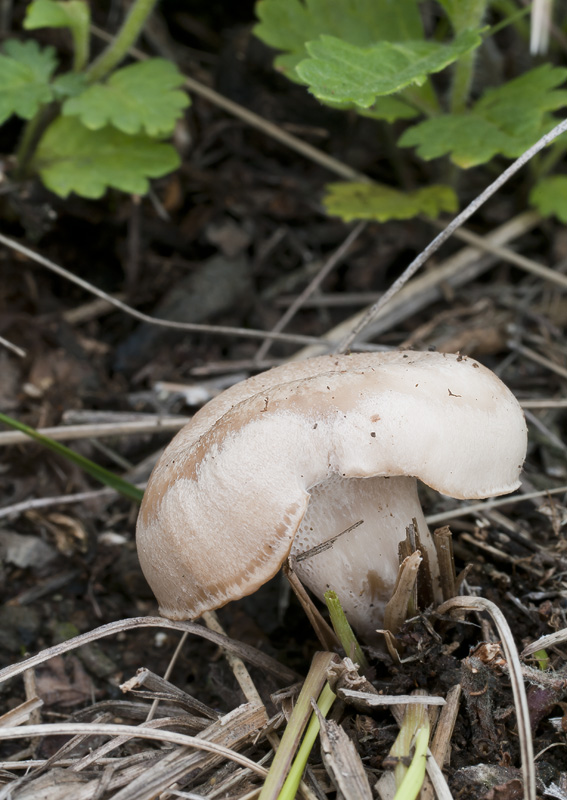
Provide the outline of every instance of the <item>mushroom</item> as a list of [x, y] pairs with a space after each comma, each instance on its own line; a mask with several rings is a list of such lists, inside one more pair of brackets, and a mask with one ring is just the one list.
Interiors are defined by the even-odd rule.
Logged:
[[516, 490], [526, 448], [526, 427], [520, 406], [508, 388], [492, 372], [471, 358], [450, 354], [410, 351], [326, 356], [289, 363], [235, 385], [204, 406], [170, 443], [153, 471], [144, 496], [137, 527], [137, 545], [142, 569], [158, 600], [161, 614], [172, 619], [193, 618], [253, 592], [275, 575], [289, 554], [296, 556], [337, 535], [361, 519], [364, 523], [339, 538], [328, 548], [297, 564], [298, 577], [321, 599], [327, 589], [335, 590], [353, 627], [370, 643], [382, 624], [385, 606], [392, 594], [399, 567], [398, 546], [412, 520], [416, 520], [422, 551], [428, 559], [435, 597], [439, 597], [439, 571], [435, 549], [417, 495], [417, 478], [438, 491], [456, 498], [486, 498]]

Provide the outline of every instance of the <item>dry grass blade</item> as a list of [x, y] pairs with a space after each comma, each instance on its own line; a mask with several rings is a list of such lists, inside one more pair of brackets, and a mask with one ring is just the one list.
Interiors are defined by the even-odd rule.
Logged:
[[303, 586], [294, 570], [295, 558], [289, 557], [287, 562], [283, 567], [283, 572], [309, 620], [318, 639], [322, 647], [326, 650], [330, 651], [340, 647], [340, 643], [335, 633], [322, 616], [319, 610]]
[[435, 730], [431, 745], [431, 753], [438, 765], [442, 768], [448, 760], [452, 735], [458, 714], [461, 694], [461, 685], [457, 684], [448, 691], [445, 704], [441, 711]]
[[142, 322], [169, 329], [215, 334], [232, 337], [237, 336], [254, 339], [270, 339], [304, 345], [309, 344], [316, 344], [321, 341], [316, 337], [271, 332], [235, 327], [210, 325], [197, 323], [188, 323], [152, 317], [126, 304], [57, 264], [16, 241], [0, 233], [0, 243], [10, 249], [23, 255], [31, 261], [44, 267], [90, 293], [109, 302], [113, 307]]
[[[436, 796], [437, 800], [454, 800], [453, 796], [450, 790], [444, 775], [441, 769], [433, 757], [428, 757], [426, 764], [427, 774], [430, 780]], [[426, 800], [427, 796], [428, 786], [426, 785], [422, 791], [422, 796], [419, 800]]]
[[423, 787], [420, 800], [432, 800], [436, 797], [440, 800], [452, 800], [452, 796], [444, 776], [442, 769], [449, 761], [451, 741], [455, 724], [458, 716], [461, 693], [461, 687], [458, 683], [448, 691], [445, 704], [442, 708], [435, 727], [434, 735], [431, 742], [430, 751], [431, 756], [427, 762], [427, 771], [430, 781]]
[[445, 706], [446, 702], [443, 697], [427, 695], [385, 695], [372, 693], [344, 688], [337, 688], [337, 696], [341, 699], [353, 705], [359, 710], [363, 711], [380, 706], [405, 705], [409, 704], [435, 706]]
[[[472, 231], [461, 229], [459, 238], [483, 251], [491, 253], [497, 256], [502, 260], [515, 265], [527, 272], [564, 289], [567, 288], [567, 276], [558, 271], [540, 264], [532, 259], [526, 257], [508, 248], [492, 244], [489, 239], [485, 239]], [[535, 212], [526, 212], [526, 214], [535, 214]]]
[[0, 336], [0, 345], [4, 347], [15, 354], [21, 358], [25, 358], [27, 356], [26, 351], [19, 347], [15, 345], [11, 342], [3, 337]]
[[414, 594], [419, 568], [423, 560], [419, 551], [415, 551], [411, 555], [404, 559], [400, 566], [395, 587], [391, 598], [386, 606], [384, 617], [384, 628], [394, 635], [398, 632], [408, 616], [408, 606]]
[[551, 634], [544, 635], [523, 649], [521, 656], [524, 658], [540, 650], [556, 646], [567, 642], [567, 627]]
[[[366, 222], [360, 222], [349, 234], [344, 241], [326, 261], [316, 275], [294, 301], [280, 319], [273, 330], [278, 332], [282, 330], [295, 315], [305, 302], [329, 274], [344, 258], [348, 252], [351, 246], [362, 232], [366, 226]], [[256, 357], [258, 361], [262, 360], [270, 350], [273, 341], [267, 340], [259, 347]]]
[[445, 601], [457, 595], [456, 582], [455, 565], [453, 551], [452, 534], [448, 525], [435, 530], [433, 534], [433, 538], [438, 560], [442, 595]]
[[515, 351], [534, 362], [563, 378], [567, 378], [567, 369], [559, 364], [557, 364], [531, 348], [529, 348], [513, 340], [507, 342], [510, 349]]
[[214, 710], [169, 682], [165, 677], [158, 676], [146, 668], [139, 668], [134, 677], [119, 686], [122, 692], [132, 692], [136, 697], [153, 698], [158, 697], [180, 707], [189, 713], [212, 720], [218, 720], [221, 716], [220, 712]]
[[[362, 340], [367, 340], [389, 330], [442, 296], [442, 287], [458, 288], [465, 285], [483, 273], [496, 263], [496, 256], [479, 256], [479, 250], [475, 247], [465, 247], [435, 267], [409, 281], [390, 302], [387, 307], [378, 312], [357, 342], [357, 347]], [[489, 246], [498, 246], [514, 241], [534, 228], [541, 219], [535, 212], [525, 212], [510, 220], [494, 230], [485, 237], [485, 244]], [[305, 358], [327, 352], [332, 342], [346, 335], [350, 329], [358, 323], [366, 312], [362, 311], [340, 323], [325, 334], [323, 338], [328, 347], [308, 346], [295, 354], [294, 359]]]
[[372, 800], [372, 792], [359, 754], [353, 742], [341, 727], [333, 720], [327, 721], [318, 709], [316, 703], [312, 703], [312, 707], [319, 721], [322, 757], [325, 768], [340, 795], [346, 800]]
[[529, 711], [519, 655], [508, 623], [501, 610], [492, 602], [484, 598], [476, 597], [458, 597], [447, 601], [438, 608], [438, 614], [447, 614], [454, 610], [471, 610], [489, 613], [497, 627], [508, 664], [509, 672], [516, 711], [521, 755], [525, 800], [536, 800], [536, 781], [533, 746]]
[[[169, 418], [155, 417], [154, 419], [116, 423], [104, 423], [77, 425], [64, 425], [56, 427], [40, 428], [37, 432], [57, 441], [64, 441], [120, 435], [135, 435], [143, 433], [150, 433], [173, 432], [178, 430], [190, 421], [190, 417], [173, 417]], [[0, 435], [0, 447], [17, 444], [32, 444], [30, 437], [18, 431], [2, 431]]]
[[460, 227], [494, 194], [517, 172], [542, 149], [567, 130], [567, 120], [563, 120], [548, 133], [541, 137], [538, 142], [527, 150], [505, 170], [479, 195], [459, 214], [447, 226], [410, 264], [377, 302], [373, 305], [340, 343], [335, 352], [344, 353], [352, 344], [360, 332], [372, 321], [379, 311], [387, 305], [390, 300], [426, 262], [452, 235], [456, 229]]
[[363, 520], [359, 520], [342, 531], [319, 544], [312, 547], [308, 550], [300, 553], [292, 557], [290, 556], [288, 560], [293, 565], [309, 559], [331, 548], [335, 541], [347, 534], [348, 534], [363, 524]]
[[563, 486], [515, 495], [496, 498], [478, 503], [466, 505], [462, 507], [445, 512], [426, 516], [426, 521], [430, 524], [437, 524], [441, 523], [472, 514], [481, 514], [486, 511], [502, 506], [553, 495], [567, 493], [567, 484]]
[[17, 726], [28, 722], [32, 714], [37, 710], [42, 707], [43, 701], [39, 697], [35, 697], [24, 702], [4, 714], [0, 716], [0, 727]]
[[137, 617], [112, 622], [44, 650], [34, 656], [30, 657], [19, 663], [0, 670], [0, 683], [42, 663], [54, 657], [101, 638], [139, 627], [158, 627], [188, 632], [206, 639], [220, 646], [277, 677], [285, 683], [294, 683], [298, 678], [298, 674], [282, 665], [275, 659], [250, 646], [246, 645], [210, 630], [194, 622], [177, 622], [159, 617]]
[[[189, 752], [184, 748], [169, 753], [149, 770], [113, 796], [113, 800], [151, 800], [160, 795], [179, 781], [183, 783], [186, 775], [197, 772], [201, 773], [215, 765], [220, 765], [223, 759], [211, 752]], [[267, 719], [264, 708], [248, 704], [237, 707], [194, 738], [205, 741], [212, 742], [232, 750], [237, 749], [257, 738], [258, 732], [266, 723]], [[258, 774], [259, 765], [255, 764], [254, 771]]]
[[21, 727], [6, 727], [0, 728], [0, 740], [52, 736], [87, 735], [103, 735], [147, 739], [162, 743], [166, 743], [203, 750], [228, 759], [250, 769], [263, 778], [267, 775], [267, 770], [248, 758], [220, 744], [197, 737], [164, 730], [158, 730], [136, 726], [116, 724], [80, 723], [45, 723]]
[[327, 671], [338, 658], [334, 654], [326, 652], [319, 652], [314, 655], [311, 666], [281, 740], [270, 769], [269, 774], [261, 793], [262, 800], [276, 800], [284, 784], [295, 753], [312, 714], [311, 701], [319, 696], [327, 680]]

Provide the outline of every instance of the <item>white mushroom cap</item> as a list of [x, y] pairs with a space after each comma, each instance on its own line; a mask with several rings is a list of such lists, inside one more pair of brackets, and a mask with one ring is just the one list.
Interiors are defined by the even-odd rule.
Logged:
[[[320, 357], [284, 365], [232, 387], [203, 408], [175, 437], [154, 469], [144, 497], [136, 531], [141, 566], [165, 616], [177, 619], [192, 618], [256, 590], [276, 573], [289, 553], [308, 506], [311, 491], [338, 477], [342, 479], [416, 477], [438, 491], [459, 498], [483, 498], [516, 490], [526, 447], [526, 428], [522, 412], [513, 395], [494, 374], [471, 358], [439, 353], [394, 352]], [[382, 522], [393, 515], [387, 499], [372, 535], [387, 538], [389, 571], [397, 572], [397, 544], [405, 535], [405, 526], [396, 532]], [[407, 525], [417, 514], [421, 537], [430, 540], [415, 494], [414, 481], [408, 481]], [[328, 521], [308, 519], [317, 541], [324, 541], [342, 530], [328, 530]], [[385, 481], [361, 481], [377, 505], [376, 491], [383, 491]], [[366, 573], [359, 578], [361, 587], [370, 570], [380, 573], [385, 564], [366, 564]], [[379, 591], [379, 606], [393, 586], [389, 577]], [[329, 506], [332, 493], [324, 489], [322, 507]], [[355, 502], [351, 500], [349, 514], [356, 514]], [[368, 501], [365, 516], [372, 514]], [[361, 492], [353, 488], [352, 498]]]

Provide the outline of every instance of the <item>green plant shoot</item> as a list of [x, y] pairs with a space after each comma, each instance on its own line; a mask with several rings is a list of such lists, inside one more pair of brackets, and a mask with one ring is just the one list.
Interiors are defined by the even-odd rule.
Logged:
[[81, 468], [81, 469], [101, 483], [108, 486], [129, 499], [139, 503], [144, 495], [142, 490], [108, 470], [53, 439], [3, 413], [0, 413], [0, 421], [12, 428], [22, 432], [43, 446], [60, 455]]
[[329, 590], [324, 595], [333, 628], [347, 656], [357, 663], [361, 669], [365, 669], [369, 666], [367, 660], [341, 606], [340, 600], [336, 592]]

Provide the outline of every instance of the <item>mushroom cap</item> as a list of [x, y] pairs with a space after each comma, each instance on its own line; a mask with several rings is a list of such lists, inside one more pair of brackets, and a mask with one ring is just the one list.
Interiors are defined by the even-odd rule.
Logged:
[[518, 402], [497, 376], [470, 357], [432, 352], [392, 352], [319, 357], [286, 364], [231, 387], [200, 410], [169, 444], [150, 477], [138, 519], [137, 542], [141, 566], [166, 618], [189, 619], [253, 592], [274, 575], [288, 555], [309, 501], [309, 490], [334, 475], [350, 478], [413, 476], [442, 493], [458, 498], [484, 498], [516, 490], [526, 449], [527, 428]]

